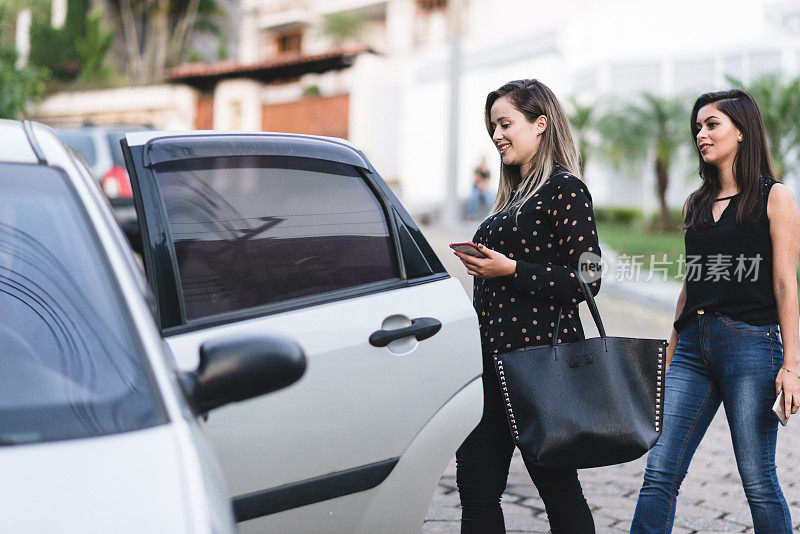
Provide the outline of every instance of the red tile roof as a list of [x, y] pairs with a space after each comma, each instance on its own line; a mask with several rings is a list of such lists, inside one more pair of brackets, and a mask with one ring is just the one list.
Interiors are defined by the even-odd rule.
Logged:
[[319, 54], [288, 53], [257, 62], [244, 64], [234, 61], [224, 61], [212, 64], [200, 63], [191, 63], [183, 64], [167, 70], [165, 77], [170, 81], [187, 83], [191, 85], [210, 85], [224, 78], [239, 77], [251, 77], [265, 81], [269, 81], [301, 75], [310, 72], [321, 72], [349, 67], [357, 55], [372, 50], [366, 45], [353, 45], [344, 47], [334, 48]]

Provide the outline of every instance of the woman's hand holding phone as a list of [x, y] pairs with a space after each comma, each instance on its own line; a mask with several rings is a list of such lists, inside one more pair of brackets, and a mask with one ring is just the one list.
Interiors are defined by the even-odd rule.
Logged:
[[451, 243], [449, 246], [455, 251], [468, 255], [481, 258], [487, 257], [478, 249], [478, 245], [470, 241], [465, 242], [459, 242]]
[[800, 377], [798, 377], [797, 372], [785, 366], [780, 369], [775, 381], [777, 395], [782, 398], [781, 409], [784, 415], [787, 420], [793, 414], [797, 412], [800, 407]]
[[511, 259], [499, 252], [490, 249], [480, 244], [476, 244], [468, 243], [484, 256], [483, 258], [472, 255], [460, 251], [453, 245], [463, 245], [463, 242], [458, 244], [450, 244], [454, 249], [454, 253], [464, 264], [469, 275], [485, 278], [505, 277], [513, 275], [516, 270], [516, 261]]

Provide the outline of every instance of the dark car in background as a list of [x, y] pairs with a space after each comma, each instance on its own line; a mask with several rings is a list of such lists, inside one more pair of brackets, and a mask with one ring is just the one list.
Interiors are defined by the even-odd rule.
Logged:
[[135, 125], [95, 126], [88, 125], [74, 128], [55, 128], [56, 135], [64, 143], [75, 151], [85, 162], [104, 194], [110, 202], [116, 219], [129, 238], [136, 251], [140, 253], [140, 246], [138, 242], [138, 228], [131, 187], [119, 140], [124, 139], [126, 132], [148, 130], [149, 126]]

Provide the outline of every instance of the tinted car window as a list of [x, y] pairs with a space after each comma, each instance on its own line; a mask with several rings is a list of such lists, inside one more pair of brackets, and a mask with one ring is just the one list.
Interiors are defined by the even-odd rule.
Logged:
[[85, 135], [70, 133], [59, 133], [58, 136], [65, 144], [74, 149], [87, 164], [92, 168], [96, 163], [97, 157], [94, 140], [90, 135], [86, 134]]
[[65, 178], [59, 171], [41, 166], [0, 164], [0, 444], [44, 441], [101, 435], [146, 428], [165, 421], [163, 410], [150, 378], [150, 372], [120, 301], [121, 297], [87, 220]]
[[381, 206], [363, 178], [353, 166], [308, 158], [247, 156], [206, 158], [158, 164], [155, 170], [175, 247], [187, 320], [327, 292], [394, 278], [396, 274], [387, 224]]

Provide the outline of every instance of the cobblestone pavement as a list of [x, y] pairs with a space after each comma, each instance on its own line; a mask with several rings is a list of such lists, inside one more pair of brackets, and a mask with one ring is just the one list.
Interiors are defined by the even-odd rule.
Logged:
[[[753, 532], [751, 518], [735, 463], [727, 422], [721, 407], [696, 453], [680, 490], [673, 532], [677, 534], [724, 532]], [[621, 465], [581, 470], [579, 474], [587, 500], [592, 508], [598, 534], [628, 532], [644, 470], [645, 458]], [[511, 465], [507, 487], [502, 499], [507, 532], [548, 532], [549, 528], [543, 504], [525, 469], [519, 454], [515, 453]], [[596, 300], [608, 335], [665, 338], [671, 330], [672, 314], [637, 305], [631, 302], [603, 295], [602, 289]], [[776, 463], [780, 482], [791, 511], [796, 533], [800, 531], [800, 415], [787, 426], [779, 429]], [[422, 534], [455, 534], [459, 532], [459, 500], [455, 482], [455, 464], [452, 460], [443, 474], [428, 511]], [[471, 283], [457, 258], [448, 253], [447, 243], [471, 237], [434, 229], [422, 229], [451, 274], [459, 278], [468, 290]], [[587, 337], [597, 336], [597, 331], [586, 306], [581, 306], [581, 316]]]

